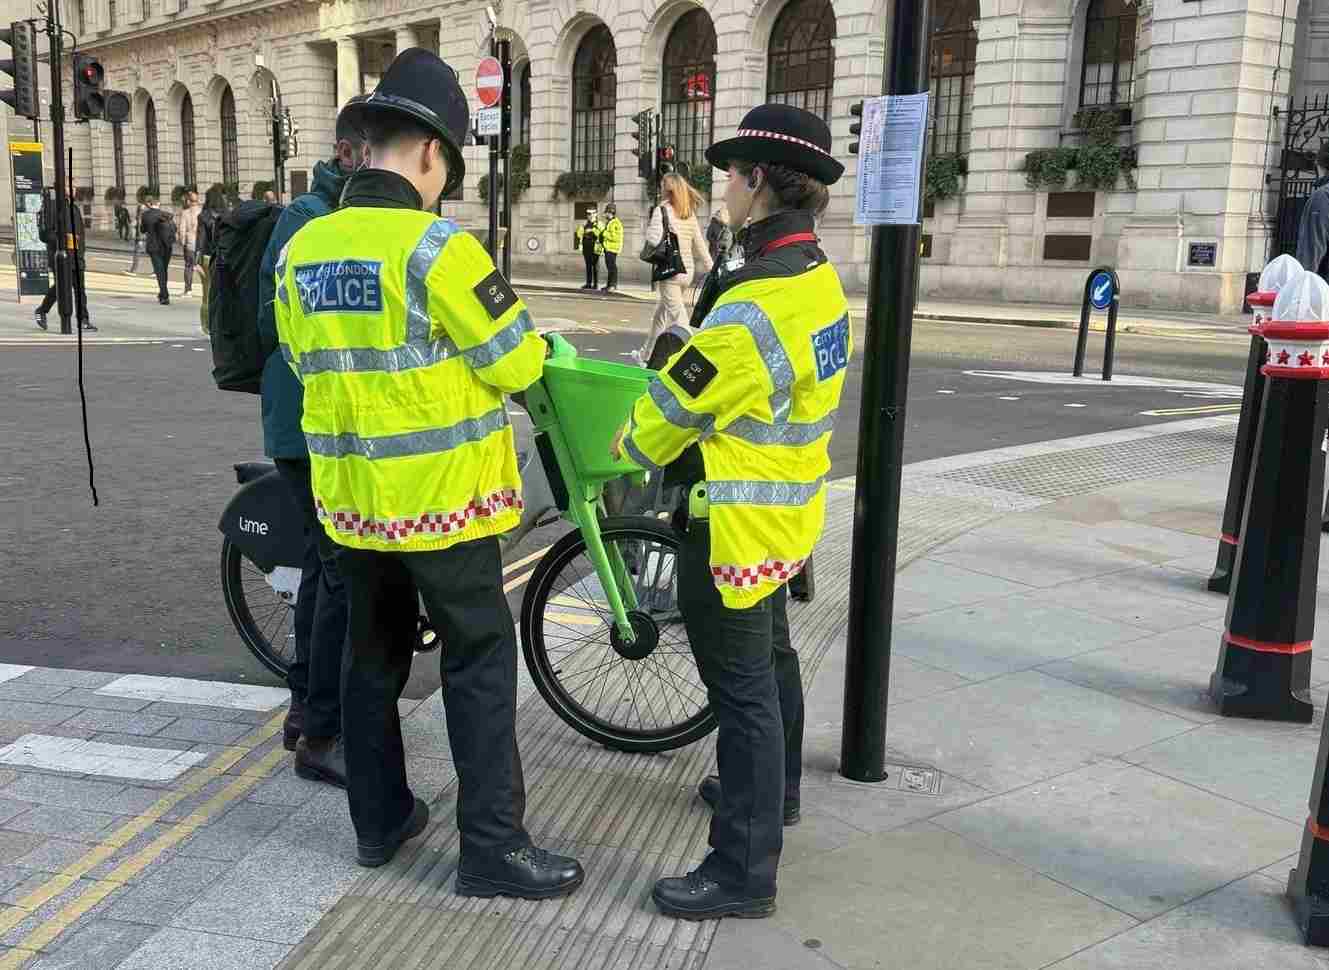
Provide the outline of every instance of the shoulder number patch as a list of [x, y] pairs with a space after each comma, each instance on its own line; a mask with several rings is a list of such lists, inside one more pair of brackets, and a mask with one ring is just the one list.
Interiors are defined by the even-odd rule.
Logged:
[[497, 320], [518, 302], [518, 297], [500, 271], [496, 269], [472, 289], [491, 319]]
[[671, 378], [691, 397], [696, 398], [718, 375], [718, 368], [695, 347], [687, 347], [668, 371]]
[[812, 334], [811, 338], [819, 381], [825, 381], [844, 369], [848, 364], [849, 342], [849, 320], [847, 314], [834, 323]]
[[294, 277], [302, 310], [305, 315], [327, 312], [356, 313], [377, 313], [382, 312], [381, 261], [347, 259], [342, 260], [299, 265], [294, 268]]

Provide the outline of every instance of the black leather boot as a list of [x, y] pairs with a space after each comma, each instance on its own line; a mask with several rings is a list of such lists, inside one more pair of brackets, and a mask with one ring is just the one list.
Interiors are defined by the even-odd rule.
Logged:
[[429, 819], [429, 809], [425, 802], [416, 796], [411, 814], [381, 843], [369, 843], [357, 840], [357, 864], [366, 867], [379, 867], [389, 862], [404, 842], [419, 835], [427, 826]]
[[347, 788], [345, 758], [344, 751], [339, 738], [313, 739], [307, 736], [301, 736], [296, 748], [294, 770], [299, 777], [332, 785], [343, 789]]
[[293, 696], [287, 714], [283, 723], [283, 747], [289, 751], [295, 751], [303, 729], [304, 715], [304, 704]]
[[759, 918], [770, 916], [776, 909], [775, 897], [751, 897], [727, 889], [698, 869], [682, 877], [671, 877], [658, 880], [652, 892], [652, 898], [663, 914], [691, 920], [715, 919], [724, 917]]
[[484, 862], [463, 858], [459, 864], [456, 880], [457, 895], [488, 898], [499, 895], [535, 900], [551, 898], [568, 894], [582, 884], [585, 872], [575, 859], [554, 854], [531, 845], [507, 853], [497, 860]]

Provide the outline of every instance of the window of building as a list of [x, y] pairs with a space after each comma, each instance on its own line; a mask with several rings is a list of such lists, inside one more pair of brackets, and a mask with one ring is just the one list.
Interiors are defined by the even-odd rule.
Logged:
[[694, 167], [705, 166], [704, 151], [712, 141], [717, 37], [710, 17], [704, 10], [694, 9], [683, 16], [673, 28], [666, 43], [663, 60], [662, 117], [662, 144], [672, 144], [676, 149], [678, 160]]
[[181, 129], [184, 184], [188, 186], [197, 186], [195, 119], [191, 94], [185, 93], [181, 107]]
[[791, 0], [780, 13], [771, 35], [767, 76], [767, 101], [793, 105], [819, 115], [829, 123], [831, 119], [832, 92], [834, 73], [834, 42], [836, 35], [835, 15], [830, 0]]
[[108, 23], [110, 28], [113, 29], [118, 26], [117, 5], [117, 0], [108, 0]]
[[581, 42], [574, 61], [573, 88], [572, 170], [576, 172], [609, 172], [613, 170], [616, 117], [616, 49], [608, 26], [600, 25], [591, 30]]
[[970, 145], [977, 38], [975, 25], [979, 15], [978, 0], [942, 0], [933, 9], [933, 19], [929, 71], [932, 108], [929, 118], [930, 155], [966, 153]]
[[154, 101], [148, 97], [144, 111], [144, 121], [146, 156], [146, 167], [147, 185], [160, 190], [160, 177], [157, 121]]
[[238, 138], [235, 105], [232, 91], [229, 85], [223, 91], [220, 104], [221, 137], [222, 157], [222, 181], [227, 185], [239, 183]]
[[79, 35], [86, 33], [87, 26], [86, 11], [86, 0], [77, 0], [74, 6], [74, 22]]
[[1116, 107], [1120, 112], [1122, 124], [1130, 124], [1135, 60], [1135, 41], [1137, 25], [1136, 8], [1123, 0], [1090, 0], [1086, 15], [1082, 77], [1079, 103], [1082, 108]]
[[530, 145], [531, 111], [531, 66], [529, 60], [522, 68], [519, 75], [520, 109], [519, 114], [517, 143]]
[[119, 123], [112, 123], [112, 130], [115, 185], [123, 191], [125, 187], [125, 159], [123, 125]]

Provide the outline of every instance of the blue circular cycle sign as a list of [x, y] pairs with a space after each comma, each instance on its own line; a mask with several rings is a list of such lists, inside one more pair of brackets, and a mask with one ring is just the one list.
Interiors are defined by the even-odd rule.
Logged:
[[1106, 310], [1111, 305], [1114, 295], [1113, 278], [1111, 272], [1101, 271], [1094, 274], [1090, 281], [1089, 296], [1091, 306], [1098, 310]]

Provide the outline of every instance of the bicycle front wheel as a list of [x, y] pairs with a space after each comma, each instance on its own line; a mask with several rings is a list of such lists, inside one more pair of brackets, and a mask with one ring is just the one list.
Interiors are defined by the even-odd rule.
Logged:
[[676, 569], [680, 536], [666, 521], [648, 517], [610, 518], [601, 523], [601, 537], [607, 551], [618, 550], [631, 580], [637, 606], [628, 612], [637, 638], [627, 644], [616, 629], [605, 593], [580, 532], [568, 533], [539, 562], [523, 600], [521, 619], [523, 653], [536, 687], [560, 718], [587, 738], [614, 749], [633, 752], [658, 752], [684, 746], [705, 736], [717, 726], [694, 662], [678, 605]]

